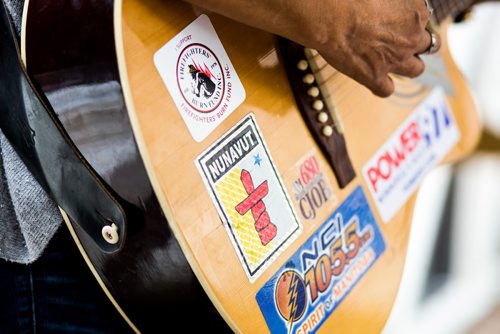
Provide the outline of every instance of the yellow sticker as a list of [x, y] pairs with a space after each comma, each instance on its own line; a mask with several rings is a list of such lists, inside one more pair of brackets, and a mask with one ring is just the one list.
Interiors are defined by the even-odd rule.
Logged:
[[250, 282], [253, 282], [298, 235], [302, 229], [298, 218], [294, 211], [289, 198], [256, 123], [254, 116], [250, 114], [230, 130], [221, 138], [197, 158], [196, 164], [221, 218], [224, 222], [228, 234]]

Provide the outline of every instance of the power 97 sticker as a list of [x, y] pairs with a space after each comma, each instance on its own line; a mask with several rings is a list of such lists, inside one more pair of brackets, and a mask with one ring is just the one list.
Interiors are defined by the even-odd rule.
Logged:
[[285, 264], [257, 293], [256, 299], [269, 328], [272, 333], [295, 333], [300, 334], [315, 333], [340, 304], [385, 250], [385, 243], [362, 189], [358, 187]]
[[363, 168], [363, 174], [372, 196], [384, 222], [389, 222], [396, 212], [401, 208], [416, 189], [428, 171], [439, 163], [459, 139], [460, 135], [447, 101], [443, 89], [438, 87], [434, 89], [410, 116], [384, 144]]
[[254, 281], [273, 261], [299, 234], [302, 228], [289, 200], [288, 196], [253, 116], [249, 115], [230, 130], [221, 138], [197, 158], [196, 164], [221, 218], [224, 222], [228, 234], [250, 282]]

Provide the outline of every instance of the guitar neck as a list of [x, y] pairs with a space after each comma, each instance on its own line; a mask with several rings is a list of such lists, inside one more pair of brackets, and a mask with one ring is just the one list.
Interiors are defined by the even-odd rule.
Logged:
[[434, 9], [434, 15], [438, 24], [445, 20], [448, 16], [454, 17], [464, 10], [471, 6], [474, 2], [474, 0], [430, 0], [431, 5]]

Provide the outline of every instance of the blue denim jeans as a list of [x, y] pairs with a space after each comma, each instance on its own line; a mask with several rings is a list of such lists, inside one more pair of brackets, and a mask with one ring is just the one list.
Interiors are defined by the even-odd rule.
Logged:
[[87, 333], [131, 333], [130, 329], [100, 288], [80, 254], [63, 223], [41, 257], [31, 265], [26, 265], [10, 263], [0, 259], [0, 333]]

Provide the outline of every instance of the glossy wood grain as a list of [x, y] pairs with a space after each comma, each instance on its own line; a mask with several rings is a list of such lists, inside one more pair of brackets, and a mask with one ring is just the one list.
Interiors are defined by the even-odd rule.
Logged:
[[[368, 195], [368, 189], [362, 177], [361, 169], [387, 139], [429, 93], [429, 89], [407, 80], [397, 80], [400, 94], [387, 99], [376, 98], [366, 89], [340, 74], [327, 83], [344, 124], [347, 146], [358, 177], [344, 189], [339, 189], [335, 183], [331, 184], [338, 202], [325, 206], [314, 220], [303, 222], [304, 232], [252, 285], [248, 280], [194, 163], [198, 155], [250, 112], [255, 115], [276, 165], [289, 191], [296, 173], [293, 167], [307, 152], [314, 148], [314, 144], [297, 110], [283, 69], [276, 54], [274, 36], [207, 12], [247, 92], [245, 102], [204, 140], [198, 143], [193, 140], [160, 77], [153, 63], [153, 54], [203, 12], [180, 1], [153, 1], [123, 0], [122, 11], [115, 12], [118, 57], [127, 106], [141, 153], [158, 198], [177, 239], [197, 277], [214, 304], [234, 331], [249, 333], [262, 333], [269, 330], [255, 299], [255, 294], [300, 246], [349, 195], [360, 184]], [[376, 333], [381, 331], [390, 312], [399, 284], [404, 264], [415, 197], [414, 195], [387, 225], [382, 223], [374, 204], [370, 201], [387, 245], [385, 252], [320, 329], [324, 333]], [[446, 163], [462, 157], [473, 149], [480, 131], [480, 124], [468, 90], [445, 45], [439, 55], [445, 61], [454, 92], [448, 99], [461, 132], [461, 140], [446, 158]], [[320, 163], [331, 181], [335, 179], [322, 159]], [[419, 93], [410, 97], [401, 97], [405, 90]]]
[[[389, 99], [375, 98], [369, 91], [330, 68], [322, 74], [329, 79], [327, 87], [344, 123], [347, 146], [358, 177], [344, 189], [339, 189], [325, 161], [320, 159], [321, 168], [327, 173], [334, 195], [313, 221], [303, 221], [303, 232], [254, 283], [249, 282], [194, 163], [196, 157], [247, 114], [254, 114], [289, 194], [293, 180], [297, 177], [296, 163], [315, 146], [298, 112], [275, 46], [275, 37], [207, 12], [246, 90], [246, 101], [200, 144], [193, 140], [153, 64], [153, 54], [202, 12], [180, 1], [137, 1], [84, 3], [59, 1], [47, 2], [31, 0], [28, 4], [39, 9], [31, 10], [32, 20], [26, 19], [24, 31], [28, 69], [34, 74], [77, 145], [98, 172], [118, 194], [141, 210], [143, 219], [131, 219], [123, 251], [113, 254], [102, 253], [77, 223], [68, 218], [68, 224], [94, 273], [110, 298], [135, 330], [153, 332], [159, 326], [168, 327], [175, 322], [186, 330], [197, 329], [220, 332], [226, 329], [205, 294], [235, 332], [267, 332], [267, 326], [255, 298], [256, 292], [319, 227], [359, 184], [370, 198], [360, 169], [427, 95], [429, 89], [413, 81], [397, 80], [398, 92]], [[388, 248], [322, 327], [323, 333], [380, 332], [389, 314], [396, 294], [404, 263], [415, 195], [407, 203], [388, 224], [382, 223], [372, 201], [372, 206]], [[476, 144], [480, 126], [470, 94], [445, 45], [440, 55], [447, 65], [446, 75], [454, 85], [449, 99], [461, 132], [461, 139], [445, 160], [450, 162], [467, 154]], [[74, 102], [83, 101], [85, 108], [74, 108]]]
[[[121, 311], [135, 331], [154, 332], [165, 315], [180, 322], [191, 312], [198, 314], [201, 321], [210, 322], [205, 327], [217, 332], [227, 330], [227, 326], [217, 313], [194, 275], [167, 222], [152, 188], [134, 139], [121, 89], [114, 43], [113, 1], [55, 1], [49, 2], [32, 0], [26, 3], [23, 46], [27, 67], [47, 97], [69, 136], [85, 158], [108, 185], [122, 198], [132, 205], [137, 214], [128, 215], [128, 227], [123, 247], [119, 252], [107, 253], [98, 248], [94, 240], [102, 239], [100, 232], [106, 217], [84, 223], [98, 226], [96, 235], [89, 236], [74, 217], [66, 216], [67, 222], [99, 282], [117, 308]], [[197, 330], [200, 324], [192, 322], [185, 325], [186, 330]], [[84, 193], [89, 204], [97, 197], [92, 193]], [[61, 157], [62, 165], [66, 157]], [[59, 187], [66, 188], [64, 182]]]

